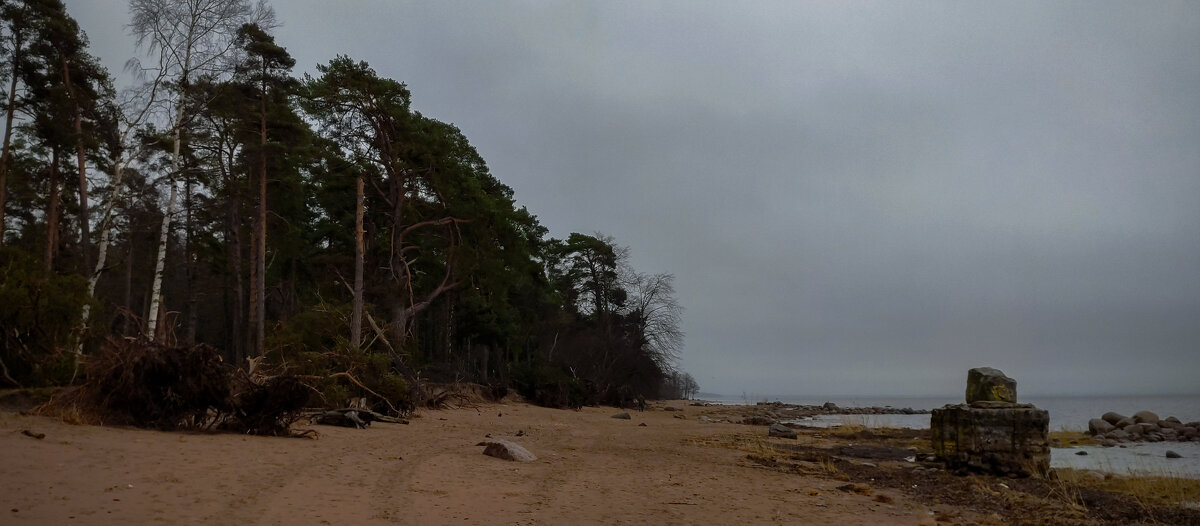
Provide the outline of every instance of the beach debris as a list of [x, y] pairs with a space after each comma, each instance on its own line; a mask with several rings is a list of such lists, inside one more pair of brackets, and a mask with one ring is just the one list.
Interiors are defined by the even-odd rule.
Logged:
[[536, 456], [523, 447], [513, 442], [500, 439], [495, 439], [479, 443], [486, 446], [483, 452], [484, 455], [490, 456], [510, 461], [523, 462], [528, 462], [537, 460]]
[[310, 415], [310, 421], [314, 424], [347, 427], [353, 427], [361, 429], [369, 426], [373, 422], [408, 424], [407, 420], [400, 418], [390, 417], [370, 410], [357, 408], [343, 408], [320, 412]]
[[1165, 457], [1174, 459], [1175, 458], [1182, 458], [1182, 456], [1178, 453], [1172, 450], [1168, 450], [1165, 454]]
[[26, 436], [40, 440], [44, 439], [46, 435], [43, 433], [39, 433], [35, 432], [25, 429], [21, 433]]
[[873, 488], [869, 485], [857, 483], [851, 483], [840, 486], [837, 486], [835, 489], [846, 492], [869, 496], [874, 492]]
[[795, 430], [785, 425], [778, 423], [770, 424], [768, 431], [768, 436], [773, 437], [792, 439], [797, 439], [797, 434]]
[[629, 413], [625, 412], [615, 414], [610, 417], [616, 419], [622, 419], [629, 420], [631, 419], [631, 415]]

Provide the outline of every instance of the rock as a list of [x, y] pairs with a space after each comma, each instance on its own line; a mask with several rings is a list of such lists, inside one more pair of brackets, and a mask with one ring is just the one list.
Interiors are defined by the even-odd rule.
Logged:
[[768, 433], [770, 437], [775, 437], [793, 439], [797, 439], [797, 433], [791, 428], [785, 425], [776, 423], [770, 425]]
[[647, 424], [644, 422], [643, 422], [639, 424], [639, 427], [647, 427]]
[[1132, 417], [1135, 423], [1148, 423], [1157, 424], [1160, 419], [1156, 414], [1150, 411], [1145, 410], [1135, 413]]
[[678, 411], [681, 410], [677, 408], [672, 406], [668, 406], [663, 408], [664, 411], [675, 412], [673, 411]]
[[750, 425], [755, 425], [768, 426], [774, 424], [775, 420], [767, 417], [761, 416], [751, 416], [743, 419], [741, 424]]
[[1115, 412], [1108, 412], [1101, 416], [1102, 419], [1112, 425], [1116, 426], [1118, 422], [1126, 418], [1125, 416]]
[[1089, 421], [1088, 425], [1089, 433], [1093, 435], [1098, 434], [1105, 434], [1117, 428], [1103, 418], [1094, 418]]
[[835, 404], [831, 402], [827, 402], [822, 405], [822, 409], [826, 411], [838, 411], [840, 408]]
[[1182, 425], [1182, 423], [1177, 417], [1171, 416], [1169, 416], [1164, 419], [1163, 420], [1167, 422], [1170, 422], [1174, 424], [1178, 424]]
[[1176, 452], [1171, 450], [1167, 450], [1165, 454], [1166, 459], [1167, 458], [1182, 458], [1182, 456]]
[[1136, 423], [1133, 418], [1129, 417], [1122, 419], [1115, 424], [1114, 425], [1118, 428], [1124, 428], [1128, 426], [1132, 425]]
[[496, 439], [487, 442], [483, 454], [489, 456], [499, 458], [510, 461], [525, 462], [536, 461], [537, 457], [523, 447], [515, 443], [505, 440]]
[[1145, 428], [1140, 424], [1136, 424], [1125, 427], [1121, 430], [1125, 432], [1129, 435], [1131, 439], [1137, 439], [1141, 437], [1145, 432]]
[[1117, 429], [1115, 429], [1103, 435], [1107, 438], [1115, 440], [1127, 440], [1131, 437], [1126, 431]]
[[1016, 403], [1017, 399], [1016, 381], [997, 369], [988, 367], [969, 369], [966, 396], [967, 403], [979, 401], [995, 401]]
[[1185, 427], [1183, 424], [1173, 417], [1169, 417], [1160, 421], [1156, 423], [1162, 428], [1167, 429], [1175, 429]]
[[1087, 451], [1082, 450], [1075, 452], [1075, 455], [1084, 456], [1088, 455]]
[[617, 419], [621, 419], [630, 420], [631, 418], [630, 414], [625, 412], [613, 414], [611, 418]]
[[[1097, 442], [1099, 442], [1102, 447], [1113, 447], [1118, 446], [1118, 442], [1112, 439], [1104, 438]], [[1119, 447], [1125, 447], [1124, 445]]]

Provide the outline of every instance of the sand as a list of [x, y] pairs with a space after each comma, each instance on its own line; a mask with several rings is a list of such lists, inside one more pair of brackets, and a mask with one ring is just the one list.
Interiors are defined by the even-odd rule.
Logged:
[[[746, 451], [703, 445], [717, 437], [766, 432], [766, 428], [702, 421], [700, 414], [710, 409], [671, 402], [680, 412], [665, 411], [660, 404], [627, 420], [610, 418], [618, 409], [554, 410], [516, 403], [422, 412], [408, 425], [378, 423], [364, 430], [313, 425], [320, 434], [318, 440], [217, 434], [173, 433], [126, 428], [69, 425], [54, 419], [0, 411], [0, 525], [87, 524], [205, 524], [224, 525], [387, 524], [906, 524], [930, 523], [930, 510], [895, 491], [868, 496], [835, 490], [844, 480], [767, 469], [747, 459]], [[535, 462], [517, 463], [484, 456], [478, 443], [489, 435], [518, 442], [539, 457]], [[23, 429], [46, 435], [40, 440], [22, 434]]]

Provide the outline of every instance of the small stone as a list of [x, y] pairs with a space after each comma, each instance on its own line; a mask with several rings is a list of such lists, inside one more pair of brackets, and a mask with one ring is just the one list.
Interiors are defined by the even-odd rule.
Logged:
[[1075, 453], [1075, 455], [1084, 456], [1088, 455], [1087, 451], [1080, 450]]
[[638, 425], [640, 427], [647, 427], [647, 424], [643, 422]]
[[621, 419], [630, 420], [631, 418], [630, 414], [625, 412], [613, 414], [611, 418], [617, 419]]
[[1167, 458], [1182, 458], [1182, 456], [1178, 453], [1174, 451], [1170, 450], [1168, 450], [1165, 454], [1166, 459]]
[[511, 461], [526, 462], [537, 460], [537, 457], [523, 447], [515, 443], [504, 440], [493, 440], [486, 443], [486, 447], [482, 454]]

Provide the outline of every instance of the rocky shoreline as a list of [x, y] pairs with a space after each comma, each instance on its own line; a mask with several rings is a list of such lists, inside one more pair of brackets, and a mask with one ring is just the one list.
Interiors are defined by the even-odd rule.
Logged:
[[1099, 418], [1089, 420], [1088, 431], [1099, 445], [1110, 447], [1127, 442], [1200, 442], [1200, 422], [1183, 423], [1178, 418], [1171, 416], [1161, 419], [1153, 412], [1144, 410], [1127, 417], [1115, 412], [1107, 412]]
[[[886, 406], [854, 407], [841, 407], [831, 402], [820, 405], [808, 405], [790, 404], [777, 401], [773, 402], [760, 402], [751, 406], [729, 406], [738, 408], [736, 413], [723, 421], [751, 425], [769, 426], [773, 424], [798, 420], [821, 415], [907, 415], [930, 414], [930, 410]], [[700, 403], [692, 403], [697, 406], [715, 406], [714, 404]]]

